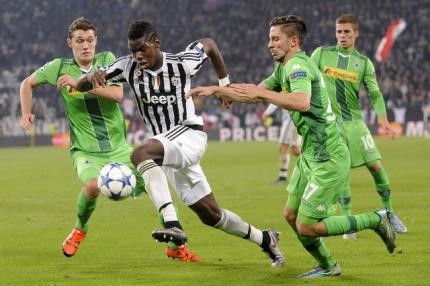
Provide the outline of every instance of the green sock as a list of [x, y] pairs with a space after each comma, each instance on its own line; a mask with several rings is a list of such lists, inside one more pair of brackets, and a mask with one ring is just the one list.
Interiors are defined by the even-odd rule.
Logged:
[[351, 215], [352, 213], [351, 208], [352, 210], [351, 197], [351, 191], [349, 183], [349, 174], [347, 179], [342, 191], [341, 195], [338, 201], [339, 202], [340, 210], [341, 215]]
[[390, 192], [390, 185], [389, 180], [384, 168], [382, 168], [375, 172], [370, 171], [373, 177], [376, 188], [376, 189], [381, 199], [381, 201], [384, 207], [390, 210], [392, 210], [392, 206]]
[[324, 243], [322, 239], [323, 238], [307, 237], [299, 235], [298, 234], [298, 238], [304, 247], [318, 262], [320, 267], [324, 268], [325, 269], [330, 269], [335, 266], [336, 262], [332, 256], [331, 256], [330, 252]]
[[327, 236], [333, 236], [348, 233], [357, 232], [366, 229], [374, 229], [378, 226], [380, 221], [380, 217], [376, 213], [372, 212], [371, 213], [367, 213], [351, 216], [335, 216], [329, 217], [321, 221], [325, 224], [327, 232]]
[[86, 231], [88, 230], [88, 225], [87, 223], [96, 206], [96, 198], [92, 199], [88, 199], [85, 195], [84, 191], [83, 190], [79, 193], [77, 203], [78, 214], [77, 212], [78, 219], [74, 227]]

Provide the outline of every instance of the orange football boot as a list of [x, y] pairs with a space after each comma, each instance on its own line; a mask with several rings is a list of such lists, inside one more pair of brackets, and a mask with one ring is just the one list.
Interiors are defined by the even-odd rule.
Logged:
[[173, 249], [168, 246], [167, 245], [166, 252], [167, 257], [174, 259], [179, 259], [183, 261], [190, 262], [198, 262], [202, 260], [201, 257], [192, 252], [189, 249], [186, 245], [182, 245], [178, 247]]
[[82, 230], [75, 228], [74, 228], [70, 234], [68, 236], [63, 243], [63, 254], [67, 257], [71, 257], [75, 255], [78, 249], [78, 247], [81, 242], [85, 237], [86, 236], [86, 232]]

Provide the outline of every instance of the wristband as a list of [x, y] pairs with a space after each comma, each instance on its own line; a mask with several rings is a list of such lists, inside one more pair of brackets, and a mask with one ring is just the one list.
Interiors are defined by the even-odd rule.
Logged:
[[227, 75], [227, 76], [221, 79], [218, 79], [219, 83], [220, 88], [221, 87], [225, 87], [230, 85], [229, 75]]

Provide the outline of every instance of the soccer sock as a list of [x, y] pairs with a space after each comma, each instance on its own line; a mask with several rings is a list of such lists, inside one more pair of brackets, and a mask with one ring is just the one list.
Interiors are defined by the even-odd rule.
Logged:
[[[145, 188], [147, 193], [154, 205], [157, 209], [160, 215], [161, 224], [166, 228], [177, 227], [182, 230], [182, 227], [179, 221], [175, 207], [174, 207], [169, 189], [167, 179], [162, 169], [152, 160], [147, 160], [138, 164], [137, 169], [142, 176], [145, 182]], [[168, 242], [167, 245], [173, 249], [178, 247], [174, 242]]]
[[324, 268], [325, 269], [330, 269], [335, 266], [336, 263], [335, 259], [331, 256], [330, 252], [324, 243], [322, 239], [322, 238], [309, 237], [298, 235], [298, 239], [299, 239], [303, 246], [318, 262], [320, 267]]
[[261, 246], [263, 241], [263, 232], [251, 225], [243, 221], [239, 216], [234, 213], [230, 211], [225, 209], [221, 209], [222, 215], [220, 220], [214, 227], [219, 229], [229, 234], [243, 238], [253, 242]]
[[280, 163], [279, 178], [281, 178], [286, 179], [288, 174], [288, 168], [290, 160], [290, 154], [288, 153], [284, 155], [281, 154], [280, 157]]
[[349, 183], [349, 173], [348, 176], [342, 190], [341, 195], [338, 201], [340, 206], [340, 211], [341, 215], [351, 215], [352, 213], [351, 208], [352, 210], [351, 197], [351, 191]]
[[371, 213], [367, 213], [351, 216], [334, 216], [326, 218], [321, 221], [325, 224], [327, 232], [326, 236], [333, 236], [348, 233], [357, 232], [366, 229], [374, 229], [380, 224], [380, 217], [376, 213], [372, 212]]
[[147, 160], [140, 163], [137, 167], [137, 169], [142, 176], [145, 182], [145, 188], [148, 195], [151, 199], [154, 205], [159, 212], [162, 217], [164, 222], [173, 221], [178, 221], [176, 211], [172, 203], [172, 200], [168, 185], [167, 179], [162, 169], [152, 160]]
[[375, 172], [371, 171], [372, 176], [373, 176], [376, 189], [381, 199], [381, 201], [384, 207], [390, 210], [392, 210], [392, 206], [390, 192], [390, 185], [389, 180], [384, 168], [382, 168]]
[[97, 200], [96, 198], [90, 199], [87, 198], [84, 191], [85, 190], [81, 190], [78, 196], [77, 204], [77, 208], [78, 210], [77, 215], [78, 217], [76, 222], [75, 227], [84, 231], [88, 231], [88, 225], [87, 223], [96, 206], [96, 202]]

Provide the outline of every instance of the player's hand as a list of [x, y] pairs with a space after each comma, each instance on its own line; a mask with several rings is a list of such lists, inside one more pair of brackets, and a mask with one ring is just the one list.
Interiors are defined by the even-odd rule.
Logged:
[[385, 116], [379, 116], [378, 121], [379, 123], [381, 128], [382, 128], [386, 135], [390, 136], [393, 140], [395, 138], [396, 134], [395, 130], [393, 129], [388, 121], [387, 117]]
[[35, 115], [30, 113], [31, 114], [23, 114], [21, 117], [20, 123], [21, 127], [27, 130], [32, 127], [33, 124], [35, 120]]
[[196, 96], [209, 96], [216, 95], [216, 92], [218, 87], [216, 86], [207, 86], [205, 87], [198, 87], [191, 89], [187, 92], [186, 96], [187, 100], [189, 97]]
[[396, 132], [395, 131], [388, 122], [388, 120], [386, 123], [382, 123], [381, 126], [381, 127], [385, 133], [386, 134], [392, 138], [393, 139], [395, 139], [396, 135]]
[[59, 77], [57, 81], [57, 87], [60, 88], [67, 86], [69, 86], [75, 88], [77, 83], [77, 80], [73, 79], [70, 75], [64, 75], [60, 77]]
[[106, 87], [106, 77], [107, 73], [104, 71], [98, 71], [94, 73], [87, 75], [87, 80], [92, 83], [93, 87], [93, 88], [102, 87]]

